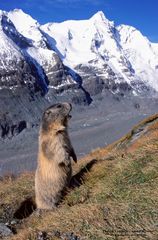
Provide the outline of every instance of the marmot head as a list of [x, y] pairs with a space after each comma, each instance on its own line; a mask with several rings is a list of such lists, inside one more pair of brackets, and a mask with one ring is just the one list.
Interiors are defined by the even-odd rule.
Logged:
[[59, 103], [55, 104], [46, 109], [43, 115], [42, 120], [42, 129], [43, 131], [47, 131], [51, 129], [57, 132], [60, 131], [64, 130], [67, 126], [68, 122], [68, 119], [71, 118], [70, 112], [72, 108], [72, 105], [68, 103]]

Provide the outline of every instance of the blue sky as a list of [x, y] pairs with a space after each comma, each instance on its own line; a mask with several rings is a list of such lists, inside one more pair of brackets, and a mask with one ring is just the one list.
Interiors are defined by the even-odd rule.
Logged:
[[158, 42], [158, 25], [157, 27], [158, 19], [158, 0], [0, 0], [0, 9], [8, 11], [18, 7], [36, 19], [41, 23], [54, 22], [60, 22], [69, 19], [87, 19], [91, 17], [95, 13], [100, 10], [104, 12], [106, 16], [109, 20], [113, 20], [117, 24], [126, 24], [134, 26], [138, 29], [153, 42]]

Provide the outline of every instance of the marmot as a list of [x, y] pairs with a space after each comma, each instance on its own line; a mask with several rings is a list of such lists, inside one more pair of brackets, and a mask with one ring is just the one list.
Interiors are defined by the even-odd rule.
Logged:
[[36, 202], [37, 208], [42, 209], [51, 209], [57, 206], [61, 198], [62, 194], [65, 189], [69, 184], [71, 177], [72, 172], [71, 163], [71, 157], [77, 163], [77, 158], [73, 148], [70, 141], [67, 129], [68, 120], [71, 116], [69, 114], [72, 108], [71, 104], [67, 103], [59, 103], [53, 105], [46, 110], [43, 115], [42, 120], [39, 137], [39, 145], [38, 160], [38, 164], [35, 176], [35, 190]]

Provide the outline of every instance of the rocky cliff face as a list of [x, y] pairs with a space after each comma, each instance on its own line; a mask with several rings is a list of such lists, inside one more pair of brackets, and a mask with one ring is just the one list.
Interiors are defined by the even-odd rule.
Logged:
[[[59, 100], [67, 100], [77, 104], [90, 104], [95, 100], [96, 96], [106, 97], [109, 93], [115, 97], [121, 97], [138, 95], [153, 96], [158, 92], [157, 64], [158, 56], [158, 48], [157, 44], [152, 44], [135, 29], [129, 26], [122, 25], [117, 27], [105, 17], [103, 13], [99, 12], [90, 19], [82, 21], [67, 21], [59, 24], [55, 23], [49, 23], [42, 26], [30, 16], [26, 14], [21, 10], [16, 9], [10, 12], [0, 11], [0, 103], [1, 107], [0, 114], [0, 136], [3, 138], [10, 138], [18, 134], [26, 128], [33, 127], [38, 124], [43, 108]], [[139, 47], [142, 43], [145, 49], [145, 54]]]

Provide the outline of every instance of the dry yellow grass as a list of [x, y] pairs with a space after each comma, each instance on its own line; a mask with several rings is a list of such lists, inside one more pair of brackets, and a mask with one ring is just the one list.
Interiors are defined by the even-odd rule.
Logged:
[[[43, 239], [69, 239], [116, 240], [132, 240], [147, 239], [158, 240], [158, 139], [158, 115], [155, 115], [137, 125], [131, 132], [115, 143], [105, 148], [94, 151], [79, 161], [78, 165], [74, 167], [74, 174], [73, 185], [56, 211], [51, 211], [43, 212], [39, 215], [35, 212], [27, 218], [23, 219], [16, 227], [17, 233], [8, 239], [30, 240], [39, 239], [39, 231]], [[8, 222], [12, 217], [22, 201], [34, 194], [34, 182], [33, 175], [25, 174], [16, 179], [6, 179], [0, 182], [0, 193], [2, 197], [0, 204], [1, 208], [0, 213], [0, 218], [4, 221], [5, 215]], [[6, 205], [11, 210], [7, 216]]]

